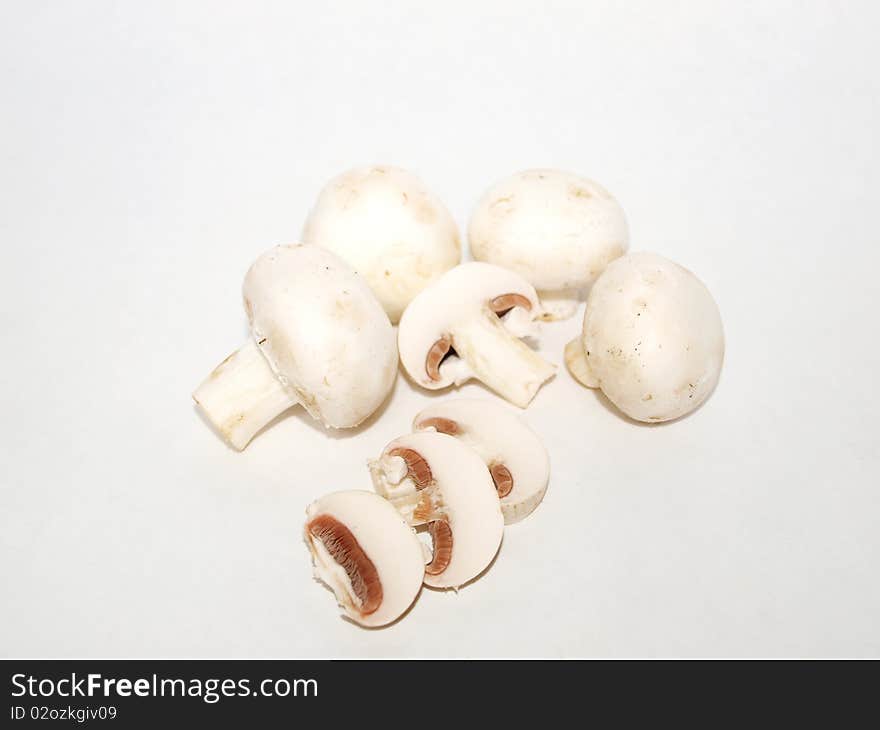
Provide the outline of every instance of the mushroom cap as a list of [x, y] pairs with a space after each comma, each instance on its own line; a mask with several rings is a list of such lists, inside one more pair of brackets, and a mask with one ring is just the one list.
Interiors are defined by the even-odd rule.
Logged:
[[[431, 284], [412, 301], [401, 318], [398, 330], [398, 346], [401, 364], [416, 384], [428, 389], [441, 389], [468, 379], [450, 362], [440, 366], [438, 380], [431, 380], [426, 371], [426, 357], [432, 346], [441, 338], [455, 331], [458, 326], [480, 317], [496, 317], [487, 305], [495, 298], [507, 294], [517, 294], [528, 300], [531, 306], [527, 317], [534, 320], [540, 313], [540, 302], [534, 287], [515, 272], [490, 264], [479, 262], [469, 262], [453, 268]], [[513, 332], [515, 337], [523, 333]], [[522, 320], [513, 320], [519, 325]]]
[[582, 288], [591, 284], [611, 261], [626, 252], [629, 238], [627, 222], [622, 208], [612, 195], [596, 182], [567, 172], [548, 169], [522, 171], [497, 183], [486, 192], [472, 215], [468, 232], [469, 245], [474, 259], [498, 264], [521, 274], [540, 292]]
[[[513, 485], [508, 494], [499, 497], [506, 524], [511, 524], [524, 518], [534, 510], [543, 498], [549, 481], [550, 463], [548, 452], [541, 440], [529, 426], [509, 409], [498, 402], [482, 399], [463, 399], [442, 402], [425, 408], [414, 418], [413, 428], [416, 432], [434, 428], [441, 433], [447, 433], [473, 449], [490, 469], [500, 464], [511, 474]], [[450, 423], [454, 425], [451, 432], [447, 430]]]
[[[451, 436], [430, 431], [400, 436], [386, 446], [379, 460], [370, 466], [376, 489], [394, 502], [396, 485], [386, 483], [385, 475], [395, 472], [393, 462], [402, 458], [389, 455], [397, 449], [411, 449], [423, 459], [431, 473], [432, 482], [418, 492], [421, 501], [414, 514], [414, 523], [429, 523], [440, 516], [448, 522], [452, 532], [452, 552], [446, 569], [436, 575], [426, 574], [424, 580], [427, 585], [439, 588], [457, 588], [474, 579], [491, 563], [501, 544], [504, 522], [495, 486], [483, 461], [472, 449]], [[403, 482], [410, 482], [409, 477], [404, 477]]]
[[[421, 589], [425, 565], [422, 545], [412, 528], [407, 525], [391, 504], [372, 492], [360, 490], [331, 492], [307, 506], [305, 537], [314, 558], [315, 576], [333, 590], [340, 605], [351, 619], [362, 625], [372, 627], [385, 625], [399, 618], [413, 602]], [[333, 558], [320, 541], [310, 534], [308, 524], [322, 515], [329, 516], [346, 527], [375, 569], [381, 586], [382, 598], [378, 607], [370, 613], [364, 614], [352, 597], [351, 582], [343, 567]]]
[[719, 310], [709, 291], [693, 273], [673, 262], [653, 253], [635, 253], [613, 261], [593, 286], [588, 297], [583, 325], [582, 340], [589, 370], [607, 397], [625, 414], [640, 421], [658, 422], [675, 419], [697, 408], [713, 390], [719, 378], [724, 354], [724, 334]]
[[313, 417], [334, 428], [355, 427], [374, 412], [390, 392], [397, 372], [397, 356], [393, 329], [385, 313], [367, 285], [348, 265], [328, 250], [310, 245], [282, 245], [269, 250], [256, 260], [244, 278], [243, 295], [253, 337], [278, 379]]
[[324, 246], [348, 262], [370, 285], [392, 322], [397, 322], [406, 306], [426, 285], [460, 261], [461, 249], [457, 226], [443, 203], [412, 173], [390, 166], [355, 168], [333, 179], [323, 188], [305, 223], [302, 236], [304, 242]]

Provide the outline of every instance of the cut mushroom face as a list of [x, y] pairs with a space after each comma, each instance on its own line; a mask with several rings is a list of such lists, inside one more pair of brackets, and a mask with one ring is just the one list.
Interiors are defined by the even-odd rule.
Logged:
[[471, 219], [468, 232], [470, 248], [475, 259], [510, 268], [523, 276], [537, 289], [543, 305], [545, 319], [560, 319], [570, 317], [575, 313], [582, 290], [595, 280], [610, 261], [624, 254], [628, 246], [628, 227], [622, 207], [604, 188], [594, 181], [561, 171], [540, 169], [521, 172], [496, 184], [484, 195]]
[[330, 588], [347, 616], [363, 626], [376, 627], [388, 624], [400, 617], [414, 601], [422, 585], [425, 563], [421, 543], [415, 533], [388, 502], [370, 491], [342, 491], [329, 494], [314, 502], [307, 509], [304, 537], [313, 557], [315, 577]]
[[438, 389], [461, 384], [472, 378], [479, 380], [511, 402], [521, 407], [526, 407], [542, 384], [555, 374], [555, 366], [547, 362], [518, 338], [534, 333], [534, 320], [540, 315], [540, 303], [533, 287], [516, 273], [489, 264], [473, 262], [455, 267], [427, 288], [413, 300], [400, 321], [398, 344], [402, 365], [416, 383], [428, 389]]
[[389, 166], [376, 166], [351, 170], [330, 181], [321, 192], [305, 224], [302, 237], [304, 242], [325, 246], [348, 262], [369, 284], [392, 321], [397, 322], [408, 303], [428, 284], [460, 261], [461, 255], [457, 226], [442, 202], [412, 173]]
[[346, 428], [357, 426], [380, 406], [390, 391], [398, 369], [393, 327], [365, 282], [331, 252], [315, 246], [277, 246], [258, 258], [246, 275], [243, 288], [244, 301], [253, 339], [219, 365], [193, 394], [195, 402], [230, 445], [239, 450], [244, 448], [257, 432], [285, 410], [298, 403], [327, 427]]
[[426, 525], [432, 540], [433, 554], [425, 569], [425, 584], [438, 588], [457, 588], [477, 577], [491, 562], [498, 550], [502, 539], [504, 522], [495, 486], [482, 460], [473, 450], [453, 437], [444, 434], [424, 432], [401, 437], [387, 445], [380, 457], [369, 465], [375, 489], [393, 504], [411, 526]]
[[584, 385], [599, 388], [623, 413], [638, 421], [659, 422], [678, 418], [696, 409], [711, 393], [718, 381], [724, 356], [724, 337], [721, 319], [716, 303], [707, 289], [690, 271], [658, 255], [647, 253], [635, 253], [613, 261], [592, 288], [587, 301], [582, 335], [566, 347], [566, 361], [572, 374]]
[[524, 518], [536, 508], [543, 498], [548, 484], [550, 468], [548, 452], [538, 436], [514, 414], [501, 404], [486, 400], [455, 400], [428, 407], [417, 415], [413, 423], [414, 432], [434, 431], [452, 436], [475, 451], [487, 466], [497, 491], [506, 524], [512, 524]]

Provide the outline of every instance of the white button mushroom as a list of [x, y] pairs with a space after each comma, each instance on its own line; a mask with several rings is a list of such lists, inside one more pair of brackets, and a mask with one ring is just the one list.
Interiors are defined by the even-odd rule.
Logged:
[[531, 333], [534, 320], [540, 312], [540, 303], [533, 287], [518, 274], [491, 264], [471, 262], [452, 269], [418, 295], [405, 311], [399, 325], [398, 344], [402, 366], [416, 383], [427, 389], [440, 389], [476, 378], [515, 405], [526, 407], [542, 384], [555, 374], [555, 366], [547, 362], [518, 338]]
[[356, 427], [379, 407], [391, 390], [398, 369], [393, 327], [366, 283], [332, 253], [320, 247], [287, 245], [274, 248], [260, 256], [247, 272], [243, 287], [244, 302], [253, 339], [219, 365], [192, 395], [196, 403], [230, 445], [241, 451], [259, 430], [291, 406], [300, 403], [312, 417], [333, 428]]
[[470, 248], [474, 259], [510, 268], [525, 277], [537, 290], [543, 304], [545, 319], [565, 319], [575, 313], [582, 289], [590, 285], [611, 261], [625, 253], [628, 246], [628, 227], [622, 207], [604, 188], [594, 181], [557, 170], [537, 169], [518, 173], [496, 184], [484, 195], [471, 218], [468, 234]]
[[356, 168], [331, 180], [321, 192], [305, 224], [302, 236], [304, 242], [325, 246], [351, 264], [367, 281], [392, 321], [396, 323], [407, 305], [426, 285], [459, 262], [461, 257], [460, 242], [456, 224], [442, 202], [412, 173], [389, 166]]
[[620, 258], [610, 264], [591, 289], [586, 306], [582, 335], [566, 347], [566, 361], [572, 374], [586, 386], [599, 388], [625, 414], [638, 421], [657, 422], [678, 418], [697, 408], [713, 390], [719, 378], [724, 354], [724, 335], [719, 311], [709, 291], [690, 271], [660, 256], [649, 253], [637, 253]]
[[438, 433], [424, 432], [399, 437], [386, 446], [378, 460], [369, 464], [375, 489], [396, 507], [408, 523], [414, 526], [427, 525], [432, 540], [433, 552], [432, 558], [425, 568], [425, 584], [439, 588], [457, 588], [476, 578], [491, 562], [500, 547], [504, 522], [496, 489], [485, 465], [476, 452], [451, 436]]
[[487, 466], [497, 490], [506, 524], [515, 523], [530, 514], [543, 499], [548, 483], [550, 470], [549, 455], [539, 437], [519, 418], [497, 402], [482, 400], [456, 400], [433, 405], [420, 412], [414, 419], [413, 426], [414, 431], [435, 431], [453, 436], [473, 449]]
[[388, 502], [372, 492], [352, 490], [330, 493], [308, 506], [304, 537], [313, 557], [315, 577], [333, 590], [339, 604], [349, 618], [364, 626], [376, 627], [388, 624], [400, 617], [413, 602], [422, 586], [425, 564], [422, 545], [415, 533]]

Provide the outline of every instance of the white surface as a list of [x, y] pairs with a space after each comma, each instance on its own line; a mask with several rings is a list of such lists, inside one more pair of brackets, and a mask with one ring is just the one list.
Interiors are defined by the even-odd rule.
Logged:
[[[4, 656], [295, 656], [880, 655], [877, 334], [878, 85], [877, 6], [870, 3], [510, 3], [376, 4], [21, 3], [0, 7], [0, 239], [2, 243], [2, 442], [0, 650]], [[716, 295], [727, 330], [727, 360], [718, 391], [697, 414], [670, 425], [642, 428], [619, 417], [563, 371], [539, 393], [526, 418], [547, 440], [554, 470], [545, 503], [526, 521], [509, 529], [498, 561], [485, 577], [456, 596], [426, 592], [406, 619], [387, 630], [367, 632], [340, 620], [331, 595], [314, 583], [300, 532], [305, 505], [323, 491], [370, 486], [365, 463], [431, 399], [400, 378], [392, 402], [370, 428], [353, 434], [327, 434], [300, 414], [285, 419], [239, 455], [224, 447], [191, 407], [189, 392], [246, 334], [239, 290], [246, 267], [265, 247], [294, 240], [321, 185], [346, 167], [374, 161], [413, 168], [446, 203], [464, 229], [469, 212], [489, 183], [523, 167], [561, 166], [597, 179], [621, 201], [629, 215], [634, 249], [654, 249], [694, 270]], [[549, 328], [543, 342], [556, 362], [579, 320]]]

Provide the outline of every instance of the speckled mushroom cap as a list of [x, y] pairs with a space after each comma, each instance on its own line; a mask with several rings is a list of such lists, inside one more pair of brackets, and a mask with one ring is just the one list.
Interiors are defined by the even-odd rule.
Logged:
[[303, 242], [324, 246], [348, 262], [366, 280], [392, 321], [397, 322], [408, 303], [428, 284], [460, 261], [461, 249], [457, 226], [443, 203], [412, 173], [390, 166], [373, 166], [350, 170], [331, 180], [320, 193], [305, 223], [302, 235]]
[[580, 346], [589, 377], [622, 412], [637, 420], [651, 422], [667, 421], [682, 416], [698, 407], [710, 394], [718, 381], [724, 357], [724, 334], [719, 310], [710, 292], [694, 274], [674, 262], [652, 253], [635, 253], [613, 261], [592, 288], [587, 301]]
[[628, 247], [629, 234], [625, 215], [620, 205], [609, 192], [595, 181], [558, 170], [537, 169], [520, 172], [495, 184], [485, 193], [471, 217], [468, 234], [470, 248], [474, 259], [503, 266], [519, 273], [536, 288], [550, 314], [548, 318], [572, 316], [577, 306], [577, 291], [588, 286], [600, 275], [609, 262], [625, 253]]

